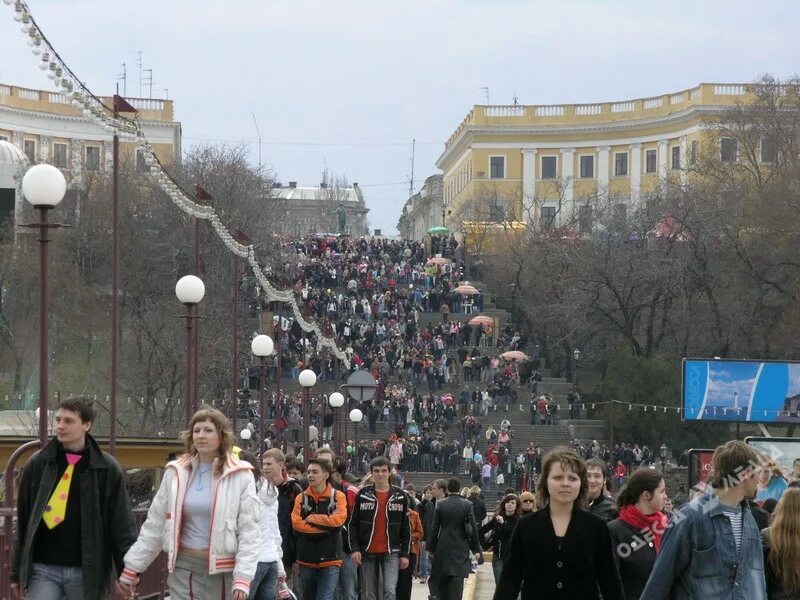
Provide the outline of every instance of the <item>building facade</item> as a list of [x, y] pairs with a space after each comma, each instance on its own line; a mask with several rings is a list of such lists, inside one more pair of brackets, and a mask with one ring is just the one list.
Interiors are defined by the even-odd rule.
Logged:
[[[708, 141], [708, 120], [749, 97], [747, 85], [702, 83], [695, 88], [648, 98], [591, 104], [490, 106], [475, 106], [449, 138], [436, 164], [443, 172], [444, 201], [453, 222], [481, 221], [490, 222], [513, 220], [537, 223], [544, 227], [563, 224], [573, 219], [582, 222], [582, 215], [591, 215], [592, 203], [605, 198], [622, 217], [650, 190], [667, 179], [685, 180], [688, 164]], [[720, 159], [736, 161], [735, 141], [723, 138], [711, 142], [719, 145]]]
[[271, 189], [269, 197], [265, 199], [267, 210], [276, 215], [273, 225], [273, 231], [278, 234], [297, 236], [326, 233], [339, 234], [339, 206], [343, 207], [345, 214], [345, 233], [355, 237], [368, 235], [368, 209], [361, 189], [357, 183], [344, 186], [322, 183], [317, 186], [303, 186], [290, 181], [288, 185], [278, 184]]
[[446, 225], [443, 207], [443, 177], [440, 173], [427, 178], [419, 192], [411, 196], [404, 205], [397, 226], [400, 236], [405, 239], [422, 240], [430, 227]]
[[[61, 93], [0, 84], [0, 140], [9, 142], [21, 150], [27, 160], [27, 164], [48, 163], [61, 169], [67, 181], [68, 191], [80, 191], [85, 185], [87, 179], [94, 173], [110, 171], [112, 159], [112, 134], [88, 119]], [[128, 102], [138, 111], [136, 117], [162, 163], [169, 165], [181, 158], [181, 124], [174, 120], [174, 108], [172, 100], [128, 98]], [[133, 142], [120, 140], [120, 154], [123, 160], [135, 160], [136, 168], [144, 171], [146, 167]], [[15, 193], [16, 216], [21, 209], [21, 194]], [[102, 101], [108, 106], [112, 106], [112, 97], [102, 97]]]

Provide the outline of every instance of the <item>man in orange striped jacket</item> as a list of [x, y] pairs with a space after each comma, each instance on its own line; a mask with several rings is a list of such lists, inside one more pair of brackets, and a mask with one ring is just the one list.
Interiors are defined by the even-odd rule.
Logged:
[[300, 580], [304, 600], [333, 600], [341, 563], [339, 555], [342, 549], [341, 529], [347, 520], [347, 504], [345, 495], [331, 486], [329, 482], [332, 470], [332, 464], [325, 459], [313, 458], [308, 461], [307, 474], [308, 486], [304, 493], [296, 496], [292, 516], [292, 525], [297, 535], [297, 562], [300, 566]]

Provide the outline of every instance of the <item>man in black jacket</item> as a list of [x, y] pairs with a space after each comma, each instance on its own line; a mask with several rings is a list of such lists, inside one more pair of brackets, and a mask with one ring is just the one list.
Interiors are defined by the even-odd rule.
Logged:
[[431, 588], [436, 588], [435, 596], [439, 600], [461, 600], [463, 593], [464, 580], [471, 571], [470, 549], [476, 556], [481, 552], [477, 525], [470, 502], [458, 494], [461, 484], [457, 478], [450, 478], [447, 485], [448, 497], [437, 501], [432, 529], [429, 539], [429, 548], [432, 558]]
[[23, 593], [33, 599], [100, 600], [106, 598], [113, 568], [122, 573], [124, 555], [136, 540], [137, 532], [121, 469], [114, 458], [102, 452], [98, 444], [89, 433], [96, 415], [92, 401], [81, 396], [60, 401], [55, 415], [56, 437], [30, 459], [23, 469], [17, 504], [17, 527], [11, 575], [13, 597], [20, 597]]
[[589, 503], [588, 507], [588, 511], [603, 519], [607, 523], [616, 518], [617, 514], [617, 510], [611, 498], [606, 495], [607, 483], [608, 479], [606, 466], [600, 459], [590, 459], [586, 462], [588, 486], [587, 497]]
[[[401, 488], [389, 484], [390, 463], [384, 456], [378, 456], [371, 461], [370, 470], [374, 484], [360, 489], [356, 498], [348, 528], [353, 562], [362, 565], [362, 600], [395, 600], [399, 570], [408, 568], [410, 549], [410, 526], [408, 516], [408, 496]], [[381, 575], [384, 584], [380, 590]]]

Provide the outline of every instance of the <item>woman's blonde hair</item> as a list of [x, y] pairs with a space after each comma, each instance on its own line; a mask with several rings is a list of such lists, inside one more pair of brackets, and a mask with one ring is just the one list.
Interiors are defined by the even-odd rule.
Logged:
[[[197, 455], [197, 450], [194, 445], [193, 436], [193, 430], [196, 424], [205, 421], [210, 421], [215, 427], [220, 439], [220, 445], [218, 451], [219, 458], [223, 459], [235, 445], [235, 438], [230, 423], [223, 413], [218, 410], [207, 406], [203, 406], [192, 416], [187, 430], [181, 432], [179, 439], [184, 444], [185, 452], [184, 457], [190, 459]], [[217, 466], [218, 473], [222, 472], [225, 460], [219, 460]]]
[[469, 487], [466, 487], [462, 488], [460, 495], [465, 498], [468, 498], [469, 496], [470, 489]]
[[784, 492], [774, 511], [772, 523], [768, 530], [769, 550], [769, 564], [782, 583], [784, 591], [789, 594], [794, 594], [800, 591], [800, 489], [790, 488]]

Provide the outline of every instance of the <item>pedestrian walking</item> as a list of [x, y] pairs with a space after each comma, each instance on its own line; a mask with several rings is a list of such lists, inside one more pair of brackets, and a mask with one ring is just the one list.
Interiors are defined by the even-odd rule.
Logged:
[[496, 585], [499, 582], [503, 567], [504, 561], [510, 557], [510, 538], [521, 514], [521, 504], [518, 497], [514, 494], [507, 494], [497, 506], [490, 520], [482, 526], [480, 531], [482, 538], [481, 545], [486, 549], [492, 548], [493, 554], [492, 567]]
[[651, 574], [640, 600], [687, 600], [706, 597], [761, 599], [767, 597], [762, 546], [758, 528], [747, 504], [747, 498], [754, 498], [758, 488], [758, 475], [761, 457], [753, 447], [743, 442], [734, 440], [718, 447], [712, 456], [712, 472], [709, 477], [711, 488], [675, 513], [665, 534]]
[[515, 599], [521, 590], [523, 600], [560, 597], [581, 600], [599, 599], [601, 593], [603, 600], [622, 600], [624, 596], [621, 582], [614, 562], [608, 528], [602, 520], [584, 510], [588, 485], [585, 462], [574, 451], [564, 448], [555, 448], [545, 456], [537, 492], [543, 508], [528, 516], [521, 518], [510, 540], [510, 555], [505, 564], [494, 596], [495, 600]]
[[607, 523], [611, 535], [615, 561], [619, 570], [625, 593], [626, 600], [638, 600], [646, 584], [661, 546], [662, 536], [666, 529], [668, 518], [662, 511], [666, 494], [664, 478], [660, 472], [646, 468], [640, 468], [633, 473], [618, 495], [619, 518]]
[[478, 528], [475, 520], [471, 503], [459, 495], [461, 484], [457, 478], [450, 478], [447, 482], [447, 496], [441, 500], [437, 500], [429, 546], [432, 557], [432, 572], [431, 581], [435, 581], [435, 597], [439, 600], [461, 600], [463, 593], [464, 580], [471, 571], [471, 552], [476, 562], [481, 551]]
[[299, 584], [299, 570], [295, 574], [296, 549], [295, 534], [291, 524], [291, 515], [296, 497], [302, 494], [302, 488], [299, 482], [288, 475], [285, 454], [279, 449], [273, 448], [266, 451], [263, 456], [263, 474], [267, 481], [277, 489], [278, 519], [278, 524], [281, 540], [282, 560], [284, 571], [287, 575], [287, 583], [291, 590], [301, 596], [301, 588]]
[[121, 468], [114, 458], [102, 451], [90, 432], [96, 416], [92, 400], [85, 397], [70, 397], [59, 402], [55, 414], [55, 437], [25, 463], [19, 484], [15, 543], [10, 576], [12, 597], [36, 600], [100, 600], [106, 598], [113, 571], [122, 572], [123, 557], [136, 539], [136, 530]]
[[257, 568], [251, 584], [248, 600], [273, 600], [277, 598], [289, 598], [289, 592], [286, 582], [286, 573], [282, 560], [282, 541], [278, 521], [278, 488], [263, 476], [257, 458], [249, 452], [242, 450], [238, 454], [239, 459], [252, 465], [257, 497], [259, 502], [260, 526], [260, 545]]
[[303, 600], [333, 600], [335, 589], [338, 581], [341, 564], [342, 539], [341, 530], [347, 520], [347, 503], [344, 493], [333, 488], [329, 481], [333, 468], [328, 460], [312, 457], [308, 462], [306, 473], [308, 488], [296, 498], [291, 518], [293, 527], [297, 535], [297, 562], [300, 566], [300, 578]]
[[775, 509], [772, 523], [770, 527], [762, 531], [762, 541], [764, 549], [764, 562], [766, 569], [766, 581], [769, 600], [800, 600], [800, 530], [800, 489], [790, 487], [783, 494]]
[[384, 456], [378, 456], [371, 461], [370, 468], [373, 483], [362, 488], [358, 493], [348, 527], [353, 562], [362, 566], [362, 583], [361, 588], [362, 600], [395, 600], [399, 570], [408, 568], [410, 549], [410, 525], [408, 517], [409, 503], [408, 495], [400, 488], [389, 484], [390, 464]]
[[608, 492], [608, 473], [606, 465], [602, 460], [593, 458], [586, 461], [588, 487], [587, 488], [588, 510], [593, 514], [608, 522], [616, 518], [617, 514], [617, 510]]
[[258, 563], [260, 529], [257, 499], [251, 465], [232, 454], [235, 438], [226, 417], [215, 409], [203, 407], [192, 416], [188, 429], [179, 436], [186, 451], [176, 460], [168, 463], [158, 492], [153, 500], [136, 542], [125, 555], [124, 568], [119, 578], [120, 586], [127, 596], [132, 597], [141, 575], [162, 550], [167, 554], [169, 596], [176, 600], [201, 600], [222, 598], [240, 600], [247, 598]]
[[419, 513], [411, 506], [414, 504], [413, 499], [410, 498], [408, 517], [410, 529], [411, 543], [411, 551], [409, 557], [409, 563], [407, 567], [399, 571], [396, 600], [411, 600], [412, 587], [414, 571], [419, 563], [424, 535], [424, 530]]

